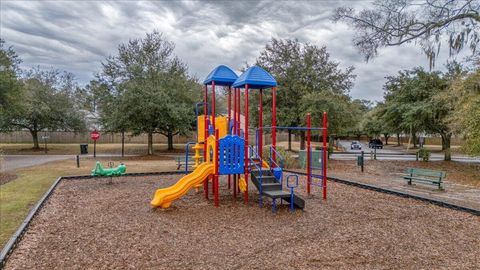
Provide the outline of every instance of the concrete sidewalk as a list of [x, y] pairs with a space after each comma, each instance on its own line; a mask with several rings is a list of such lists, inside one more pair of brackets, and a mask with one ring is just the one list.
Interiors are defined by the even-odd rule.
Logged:
[[[4, 163], [0, 168], [4, 168], [5, 172], [11, 171], [22, 168], [40, 165], [46, 163], [54, 161], [69, 160], [75, 160], [76, 156], [74, 155], [4, 155]], [[98, 154], [97, 157], [119, 157], [122, 155], [102, 154]], [[81, 159], [86, 158], [93, 158], [93, 155], [81, 155], [80, 157]], [[127, 156], [134, 156], [132, 155], [124, 155]]]

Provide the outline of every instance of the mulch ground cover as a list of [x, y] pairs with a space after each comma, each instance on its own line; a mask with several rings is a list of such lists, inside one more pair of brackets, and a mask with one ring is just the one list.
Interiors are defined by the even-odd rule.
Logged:
[[265, 269], [443, 269], [477, 269], [480, 265], [480, 217], [465, 213], [413, 200], [330, 182], [328, 200], [323, 201], [319, 188], [315, 187], [311, 196], [305, 194], [304, 177], [296, 192], [307, 200], [305, 211], [290, 212], [284, 204], [276, 214], [271, 213], [269, 200], [265, 199], [264, 208], [258, 207], [258, 193], [250, 183], [250, 203], [246, 206], [241, 199], [234, 200], [224, 178], [220, 183], [220, 208], [214, 208], [212, 201], [207, 201], [203, 194], [192, 191], [174, 203], [170, 209], [151, 210], [149, 202], [156, 188], [171, 185], [179, 179], [179, 175], [115, 178], [113, 184], [107, 184], [108, 180], [100, 178], [62, 181], [39, 214], [35, 217], [29, 229], [7, 262], [5, 269]]

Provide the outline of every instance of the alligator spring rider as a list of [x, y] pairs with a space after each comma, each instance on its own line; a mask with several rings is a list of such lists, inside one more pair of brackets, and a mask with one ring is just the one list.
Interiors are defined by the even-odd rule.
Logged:
[[[219, 175], [226, 175], [228, 180], [228, 189], [233, 191], [234, 198], [243, 194], [244, 202], [248, 204], [249, 196], [249, 178], [259, 193], [259, 203], [261, 207], [263, 197], [268, 197], [272, 199], [272, 211], [276, 212], [276, 199], [288, 202], [292, 210], [296, 208], [301, 209], [305, 208], [305, 201], [295, 194], [295, 189], [298, 185], [298, 175], [294, 174], [287, 175], [284, 182], [283, 157], [276, 151], [276, 130], [302, 130], [307, 132], [307, 191], [309, 195], [313, 184], [312, 178], [320, 179], [318, 185], [323, 189], [323, 198], [326, 199], [327, 190], [326, 183], [326, 112], [323, 113], [323, 128], [311, 128], [310, 123], [310, 114], [307, 114], [307, 127], [284, 127], [276, 126], [276, 98], [277, 84], [275, 79], [262, 68], [255, 66], [249, 68], [238, 77], [230, 68], [224, 65], [220, 65], [211, 72], [204, 81], [204, 101], [197, 105], [197, 141], [187, 144], [186, 160], [188, 161], [188, 145], [194, 144], [195, 155], [193, 157], [195, 161], [194, 170], [180, 179], [177, 183], [169, 187], [157, 189], [151, 202], [152, 207], [168, 208], [177, 199], [184, 195], [192, 188], [199, 190], [203, 186], [205, 198], [209, 199], [209, 183], [212, 183], [214, 206], [218, 208], [219, 202]], [[259, 124], [255, 134], [256, 140], [255, 146], [249, 145], [248, 100], [249, 91], [259, 91]], [[314, 130], [321, 130], [323, 139], [322, 154], [319, 161], [322, 166], [314, 168], [320, 171], [314, 175], [311, 159], [310, 133]], [[215, 86], [228, 87], [228, 116], [217, 116], [215, 110]], [[271, 126], [263, 126], [263, 104], [262, 100], [263, 92], [271, 88], [272, 102], [272, 119]], [[271, 142], [268, 158], [262, 155], [264, 130], [271, 131]], [[243, 88], [244, 108], [241, 112], [241, 92]], [[208, 102], [209, 86], [211, 90], [211, 103]], [[203, 115], [199, 115], [199, 104], [203, 109]]]

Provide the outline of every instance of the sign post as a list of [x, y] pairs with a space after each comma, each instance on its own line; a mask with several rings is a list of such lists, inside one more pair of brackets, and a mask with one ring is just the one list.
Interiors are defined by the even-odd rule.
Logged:
[[42, 137], [42, 138], [44, 141], [44, 151], [46, 155], [48, 150], [47, 147], [47, 139], [51, 138], [50, 137], [46, 135], [46, 131], [45, 133]]
[[96, 158], [96, 142], [100, 137], [100, 133], [97, 131], [95, 130], [90, 133], [91, 140], [92, 139], [94, 142], [94, 158]]

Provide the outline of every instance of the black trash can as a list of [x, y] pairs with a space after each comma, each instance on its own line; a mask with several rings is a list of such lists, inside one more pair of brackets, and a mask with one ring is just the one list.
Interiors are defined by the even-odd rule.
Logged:
[[83, 154], [88, 154], [88, 144], [80, 144], [80, 153]]

